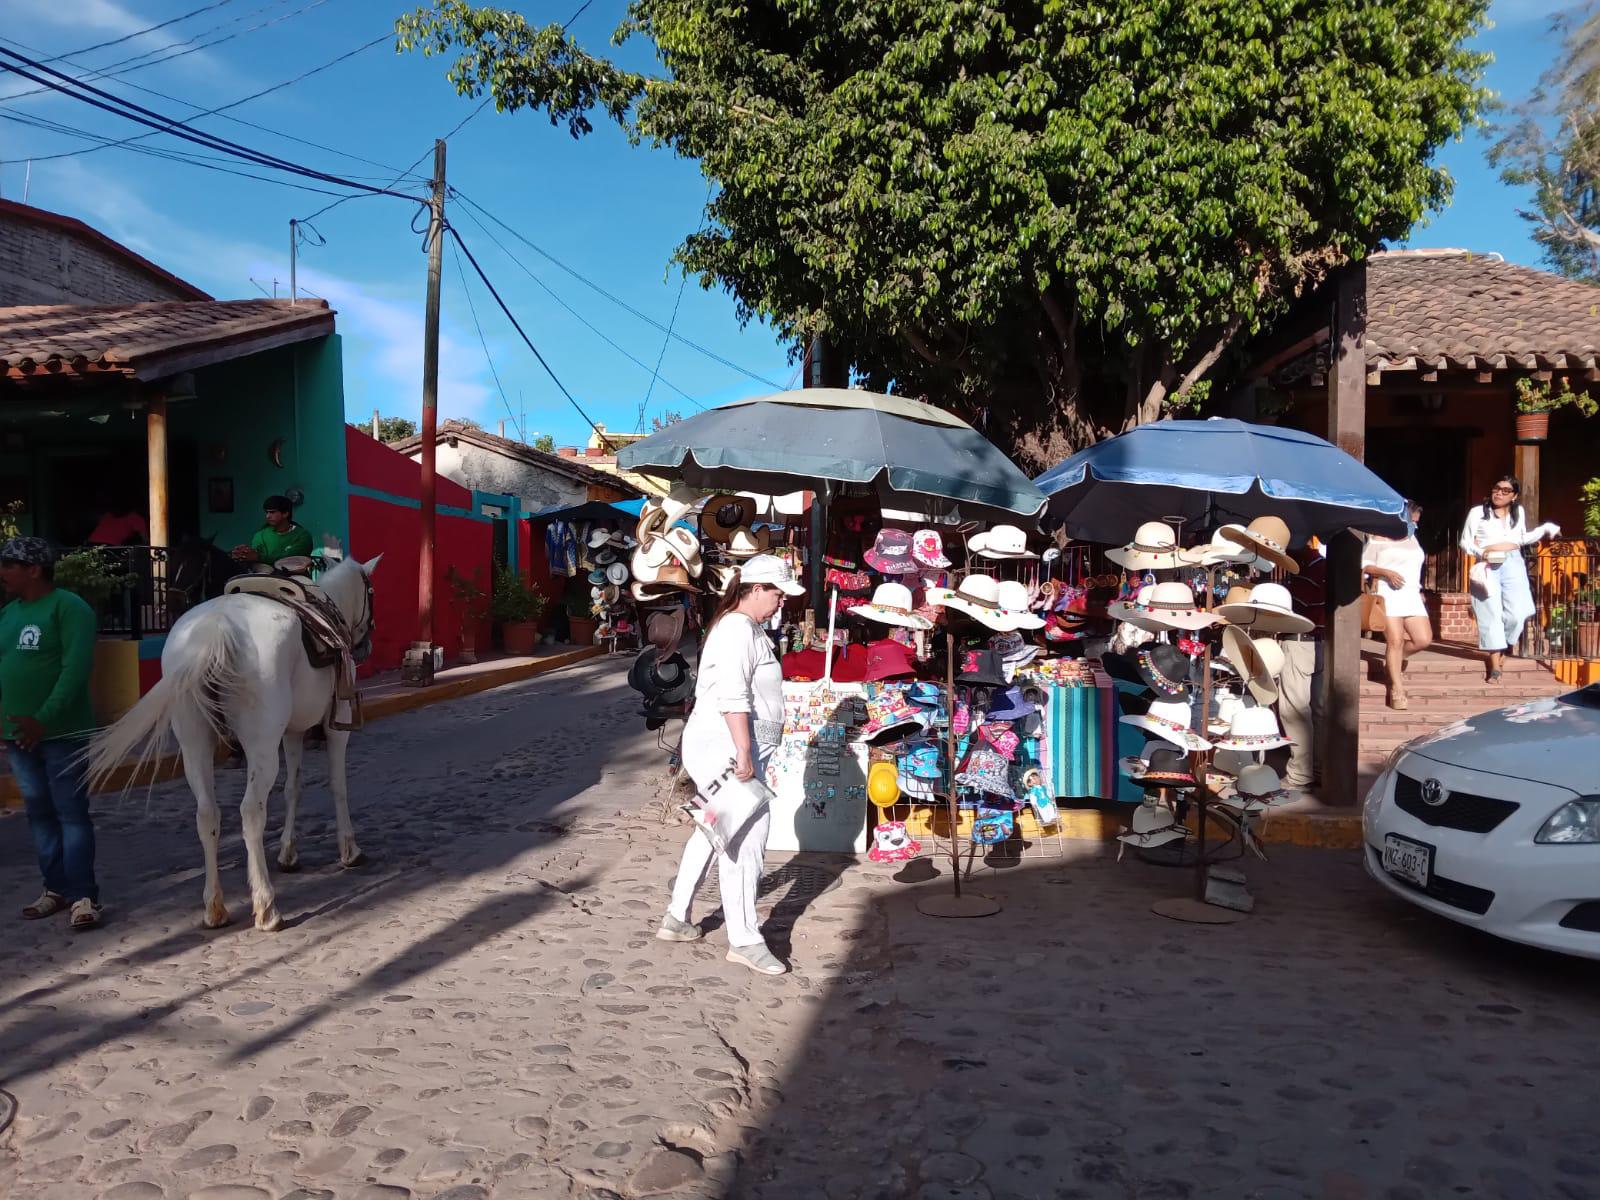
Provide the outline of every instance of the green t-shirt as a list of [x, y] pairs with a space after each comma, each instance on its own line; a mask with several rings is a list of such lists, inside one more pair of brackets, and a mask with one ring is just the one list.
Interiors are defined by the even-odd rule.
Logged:
[[13, 600], [0, 611], [0, 714], [4, 714], [0, 737], [15, 740], [14, 717], [35, 717], [44, 726], [44, 739], [55, 739], [91, 731], [96, 724], [89, 692], [98, 622], [92, 608], [76, 594], [57, 588], [35, 601]]
[[297, 523], [292, 523], [281, 533], [266, 525], [255, 534], [251, 541], [251, 546], [257, 553], [261, 562], [271, 565], [286, 557], [307, 556], [312, 555], [312, 544], [309, 532]]

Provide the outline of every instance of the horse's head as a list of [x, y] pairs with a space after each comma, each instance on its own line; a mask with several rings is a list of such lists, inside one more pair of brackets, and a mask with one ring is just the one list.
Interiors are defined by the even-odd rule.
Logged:
[[372, 578], [381, 559], [380, 555], [366, 562], [353, 558], [342, 561], [325, 572], [318, 581], [323, 590], [333, 599], [343, 615], [351, 634], [353, 657], [358, 664], [370, 656], [375, 619]]

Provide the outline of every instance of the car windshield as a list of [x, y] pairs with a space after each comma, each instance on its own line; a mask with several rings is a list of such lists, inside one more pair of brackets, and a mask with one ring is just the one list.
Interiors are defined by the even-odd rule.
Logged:
[[1600, 682], [1597, 682], [1561, 697], [1562, 702], [1573, 705], [1600, 708]]

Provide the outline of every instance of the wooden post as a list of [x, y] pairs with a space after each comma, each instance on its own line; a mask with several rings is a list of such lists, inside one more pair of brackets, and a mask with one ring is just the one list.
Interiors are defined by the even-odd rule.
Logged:
[[1514, 453], [1515, 473], [1522, 483], [1519, 500], [1525, 512], [1527, 526], [1531, 529], [1539, 523], [1540, 503], [1540, 469], [1541, 447], [1540, 443], [1517, 443]]
[[[1360, 541], [1347, 531], [1330, 539], [1326, 575], [1326, 630], [1324, 652], [1325, 719], [1321, 730], [1314, 730], [1323, 782], [1323, 799], [1330, 805], [1350, 807], [1357, 803], [1360, 700]], [[1339, 275], [1329, 349], [1328, 396], [1329, 440], [1359, 461], [1364, 459], [1366, 369], [1363, 349], [1367, 295], [1365, 263], [1353, 263]]]
[[147, 399], [146, 414], [149, 536], [150, 544], [155, 547], [168, 547], [170, 538], [167, 415], [167, 403], [164, 395], [154, 394]]

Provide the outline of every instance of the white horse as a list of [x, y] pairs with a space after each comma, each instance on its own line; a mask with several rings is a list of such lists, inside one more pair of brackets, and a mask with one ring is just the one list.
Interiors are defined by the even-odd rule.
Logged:
[[[197, 826], [205, 858], [204, 925], [215, 929], [230, 921], [217, 873], [220, 813], [214, 788], [218, 740], [230, 730], [243, 748], [247, 774], [240, 810], [256, 928], [270, 932], [282, 927], [265, 859], [266, 802], [278, 776], [280, 743], [287, 766], [285, 789], [286, 810], [277, 863], [288, 872], [299, 868], [293, 828], [300, 798], [304, 733], [313, 726], [325, 727], [341, 864], [349, 868], [363, 861], [349, 817], [346, 760], [349, 732], [334, 727], [336, 667], [312, 668], [302, 643], [300, 621], [292, 609], [261, 595], [227, 594], [198, 605], [175, 622], [162, 653], [162, 678], [125, 716], [94, 736], [87, 756], [91, 781], [102, 781], [131, 755], [137, 755], [136, 779], [163, 748], [170, 730], [177, 733], [186, 778], [197, 802]], [[322, 575], [317, 583], [338, 608], [358, 648], [369, 644], [373, 623], [371, 576], [379, 560], [345, 560]]]

